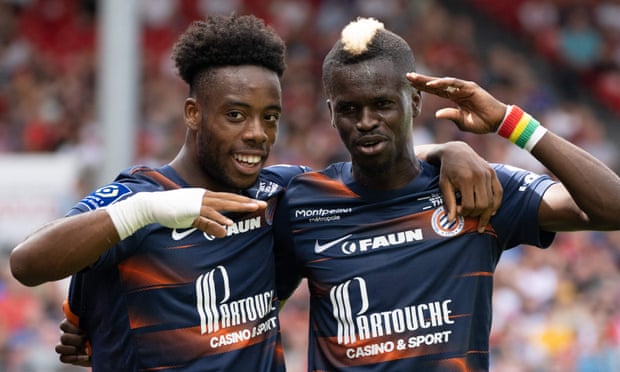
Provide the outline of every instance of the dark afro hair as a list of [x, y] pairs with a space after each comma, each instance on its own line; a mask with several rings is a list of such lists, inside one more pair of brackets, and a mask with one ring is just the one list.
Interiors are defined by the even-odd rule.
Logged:
[[251, 15], [239, 16], [225, 16], [217, 15], [208, 17], [205, 21], [194, 21], [180, 37], [174, 46], [172, 56], [181, 78], [189, 85], [191, 90], [198, 84], [203, 74], [216, 67], [228, 66], [255, 65], [264, 67], [275, 72], [281, 77], [285, 69], [285, 44], [272, 28], [266, 25], [263, 20]]

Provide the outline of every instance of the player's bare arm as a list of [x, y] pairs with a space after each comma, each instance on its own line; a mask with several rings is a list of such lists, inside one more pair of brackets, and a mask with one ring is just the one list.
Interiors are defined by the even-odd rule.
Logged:
[[[416, 89], [452, 100], [457, 106], [438, 110], [435, 117], [453, 121], [461, 130], [480, 134], [497, 132], [530, 152], [538, 160], [561, 182], [549, 188], [544, 195], [538, 214], [540, 227], [549, 231], [596, 230], [614, 230], [620, 228], [620, 220], [616, 217], [620, 211], [620, 179], [616, 173], [593, 156], [579, 147], [549, 131], [518, 107], [504, 104], [496, 99], [474, 82], [451, 78], [435, 78], [411, 72], [406, 77]], [[509, 124], [521, 120], [528, 122], [529, 130], [518, 133]]]
[[10, 255], [10, 264], [13, 275], [24, 285], [35, 286], [48, 281], [59, 280], [81, 270], [94, 262], [107, 250], [142, 227], [152, 223], [158, 223], [171, 228], [180, 228], [195, 227], [216, 237], [223, 237], [226, 233], [226, 226], [232, 224], [231, 220], [224, 216], [221, 212], [250, 212], [265, 208], [267, 203], [235, 194], [219, 192], [210, 192], [203, 189], [187, 188], [167, 191], [138, 193], [132, 197], [114, 204], [108, 207], [52, 221], [33, 233], [15, 248]]

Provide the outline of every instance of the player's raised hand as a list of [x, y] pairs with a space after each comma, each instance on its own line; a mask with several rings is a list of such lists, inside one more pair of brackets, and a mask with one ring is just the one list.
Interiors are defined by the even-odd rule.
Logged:
[[462, 80], [451, 77], [432, 77], [416, 73], [409, 73], [405, 75], [413, 87], [421, 91], [439, 96], [450, 100], [457, 104], [457, 107], [442, 108], [436, 112], [435, 116], [440, 119], [452, 120], [460, 130], [480, 134], [495, 132], [503, 119], [506, 111], [506, 105], [495, 98], [475, 82]]

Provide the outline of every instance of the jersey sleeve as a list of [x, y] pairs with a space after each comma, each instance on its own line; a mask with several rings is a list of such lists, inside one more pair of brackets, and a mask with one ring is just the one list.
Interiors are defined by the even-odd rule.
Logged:
[[[164, 190], [162, 186], [151, 178], [143, 174], [134, 172], [135, 167], [126, 170], [119, 174], [112, 183], [97, 188], [78, 202], [67, 212], [65, 216], [72, 216], [102, 208], [134, 196], [136, 193], [144, 191], [159, 191]], [[95, 263], [91, 264], [86, 270], [95, 267], [102, 267], [115, 265], [126, 256], [135, 245], [136, 241], [142, 238], [141, 229], [134, 234], [120, 242], [114, 247], [104, 252]]]
[[493, 164], [503, 188], [503, 197], [502, 204], [497, 213], [491, 220], [491, 224], [497, 233], [503, 249], [510, 248], [522, 244], [526, 244], [546, 248], [552, 243], [556, 233], [540, 230], [538, 222], [538, 210], [543, 196], [547, 189], [556, 182], [548, 176], [538, 174], [518, 168], [506, 165]]
[[261, 176], [268, 180], [273, 182], [276, 184], [285, 186], [289, 183], [291, 179], [299, 174], [305, 173], [311, 171], [311, 168], [301, 165], [297, 165], [279, 164], [267, 167], [263, 169]]
[[125, 170], [118, 175], [112, 183], [99, 187], [86, 196], [75, 205], [65, 216], [75, 215], [107, 206], [119, 201], [127, 198], [138, 192], [145, 191], [160, 191], [166, 188], [151, 177], [142, 172], [145, 169], [151, 169], [141, 166], [135, 166]]

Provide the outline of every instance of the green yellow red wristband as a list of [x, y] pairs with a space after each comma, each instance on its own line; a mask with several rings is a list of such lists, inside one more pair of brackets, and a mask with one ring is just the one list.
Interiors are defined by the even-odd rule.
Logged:
[[542, 127], [539, 122], [516, 105], [509, 105], [507, 108], [507, 113], [504, 119], [497, 129], [497, 134], [509, 140], [518, 146], [530, 152], [546, 132], [546, 128]]

